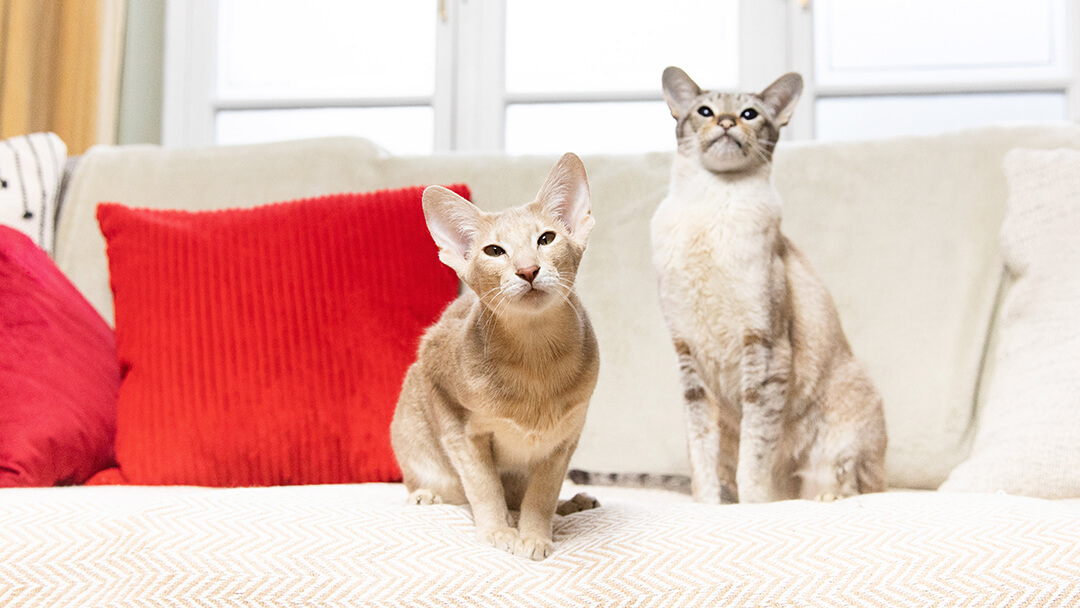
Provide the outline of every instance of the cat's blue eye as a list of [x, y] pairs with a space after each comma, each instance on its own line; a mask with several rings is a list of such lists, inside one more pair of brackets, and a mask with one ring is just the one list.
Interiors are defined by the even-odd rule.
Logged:
[[538, 245], [544, 246], [548, 245], [554, 241], [556, 237], [556, 233], [552, 231], [548, 231], [539, 236]]
[[741, 113], [741, 117], [745, 120], [752, 120], [760, 114], [756, 110], [752, 108], [748, 108]]
[[491, 257], [498, 257], [504, 254], [505, 250], [497, 245], [491, 245], [484, 247], [483, 252], [487, 255]]
[[713, 116], [713, 111], [707, 106], [702, 106], [697, 109], [698, 114], [704, 117], [709, 117]]

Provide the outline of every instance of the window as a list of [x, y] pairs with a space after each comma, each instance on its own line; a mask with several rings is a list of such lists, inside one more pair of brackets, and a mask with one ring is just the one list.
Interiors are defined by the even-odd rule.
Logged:
[[[170, 3], [164, 144], [173, 146], [250, 143], [289, 138], [362, 134], [397, 154], [424, 153], [436, 150], [506, 150], [516, 153], [669, 150], [673, 124], [659, 88], [661, 70], [677, 63], [694, 74], [705, 87], [737, 87], [739, 0], [672, 0], [663, 3], [610, 0], [528, 2], [524, 0], [414, 0], [393, 3], [347, 0], [178, 0]], [[710, 22], [709, 36], [686, 35], [691, 23]]]
[[814, 118], [816, 138], [828, 140], [932, 132], [991, 123], [1065, 120], [1068, 116], [1068, 91], [1075, 79], [1069, 70], [1065, 0], [816, 0], [813, 17], [815, 91]]
[[399, 3], [356, 0], [172, 0], [168, 3], [164, 143], [169, 146], [247, 143], [314, 136], [361, 135], [398, 154], [421, 154], [439, 150], [506, 151], [511, 153], [630, 152], [673, 149], [672, 122], [660, 92], [660, 74], [667, 65], [679, 65], [706, 88], [759, 90], [786, 70], [803, 72], [808, 87], [786, 136], [829, 140], [931, 132], [993, 122], [1059, 120], [1080, 115], [1076, 41], [1069, 41], [1068, 20], [1080, 21], [1064, 0], [672, 0], [407, 0]]

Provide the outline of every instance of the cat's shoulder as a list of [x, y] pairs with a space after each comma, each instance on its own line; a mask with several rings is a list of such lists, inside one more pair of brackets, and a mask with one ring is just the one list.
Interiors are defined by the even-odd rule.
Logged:
[[423, 337], [421, 345], [421, 352], [440, 347], [444, 345], [449, 341], [456, 341], [474, 306], [477, 300], [476, 294], [470, 290], [466, 290], [445, 308], [436, 322], [428, 328]]

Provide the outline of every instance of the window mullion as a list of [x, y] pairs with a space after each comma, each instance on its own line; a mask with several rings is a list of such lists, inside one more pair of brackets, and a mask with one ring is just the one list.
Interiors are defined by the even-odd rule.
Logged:
[[741, 91], [759, 91], [781, 75], [789, 71], [799, 71], [804, 79], [804, 90], [796, 118], [784, 132], [784, 139], [809, 139], [813, 137], [814, 129], [813, 121], [814, 89], [812, 66], [812, 23], [809, 9], [794, 0], [739, 0], [739, 61], [738, 86]]
[[167, 147], [213, 146], [215, 113], [214, 100], [217, 42], [217, 2], [213, 0], [171, 0], [167, 3], [162, 116], [162, 144]]
[[434, 94], [431, 102], [434, 114], [434, 150], [438, 152], [452, 151], [455, 147], [456, 124], [454, 120], [456, 77], [455, 52], [458, 30], [456, 17], [457, 11], [457, 2], [453, 0], [439, 0], [437, 10], [435, 83]]
[[1068, 118], [1073, 121], [1080, 121], [1080, 6], [1071, 2], [1065, 5], [1067, 24], [1066, 29], [1068, 40], [1068, 48], [1070, 63], [1068, 71], [1069, 84], [1066, 88], [1066, 92], [1068, 107]]
[[452, 149], [467, 151], [501, 151], [504, 146], [505, 112], [505, 0], [474, 1], [452, 0], [456, 9], [451, 19], [457, 19], [457, 24], [453, 70], [455, 74], [453, 120], [455, 136]]

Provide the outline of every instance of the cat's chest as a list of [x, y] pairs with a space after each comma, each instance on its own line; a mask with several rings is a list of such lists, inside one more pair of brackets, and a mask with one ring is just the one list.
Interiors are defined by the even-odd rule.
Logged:
[[776, 218], [765, 205], [714, 205], [699, 203], [689, 204], [669, 198], [660, 205], [652, 221], [653, 262], [661, 283], [662, 299], [666, 294], [688, 301], [706, 300], [710, 308], [752, 305], [754, 298], [760, 297], [762, 283], [768, 280], [768, 271], [775, 231]]
[[484, 430], [491, 433], [493, 453], [500, 469], [511, 469], [527, 465], [535, 460], [544, 458], [570, 441], [576, 440], [584, 423], [585, 403], [573, 407], [558, 417], [543, 421], [538, 424], [522, 424], [516, 417], [506, 418], [487, 418], [482, 424]]

